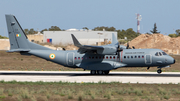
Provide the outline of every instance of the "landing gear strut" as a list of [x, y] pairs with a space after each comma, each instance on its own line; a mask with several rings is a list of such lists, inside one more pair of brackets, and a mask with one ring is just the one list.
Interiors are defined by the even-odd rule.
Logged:
[[157, 72], [159, 74], [163, 71], [160, 69], [158, 69]]

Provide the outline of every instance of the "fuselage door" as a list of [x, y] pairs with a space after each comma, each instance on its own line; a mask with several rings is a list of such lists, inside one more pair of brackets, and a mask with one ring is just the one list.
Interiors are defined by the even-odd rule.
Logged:
[[152, 62], [152, 56], [150, 55], [145, 55], [145, 64], [151, 64]]
[[72, 51], [71, 53], [67, 53], [67, 56], [66, 61], [68, 66], [73, 66], [74, 64], [74, 53]]

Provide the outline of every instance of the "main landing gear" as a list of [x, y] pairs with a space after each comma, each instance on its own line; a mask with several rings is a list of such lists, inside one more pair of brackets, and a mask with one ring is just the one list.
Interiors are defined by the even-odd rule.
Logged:
[[162, 73], [162, 71], [163, 70], [159, 69], [157, 71], [158, 74]]
[[105, 75], [109, 74], [109, 70], [104, 71], [102, 70], [96, 70], [98, 71], [94, 70], [91, 70], [90, 74], [91, 73], [93, 75], [97, 74], [100, 75], [106, 74]]

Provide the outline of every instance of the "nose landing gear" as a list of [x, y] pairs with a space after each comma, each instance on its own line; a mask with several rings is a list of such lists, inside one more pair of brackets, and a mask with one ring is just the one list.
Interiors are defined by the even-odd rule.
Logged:
[[163, 70], [159, 69], [157, 71], [158, 74], [162, 73], [162, 71]]

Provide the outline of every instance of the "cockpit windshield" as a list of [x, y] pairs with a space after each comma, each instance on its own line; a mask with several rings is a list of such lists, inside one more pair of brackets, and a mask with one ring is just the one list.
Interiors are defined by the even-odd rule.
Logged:
[[159, 55], [162, 56], [162, 54], [163, 53], [159, 52]]
[[159, 56], [159, 53], [157, 52], [156, 51], [155, 56]]
[[163, 55], [168, 55], [164, 52], [162, 52]]
[[164, 52], [157, 52], [156, 51], [155, 56], [157, 56], [168, 55]]

